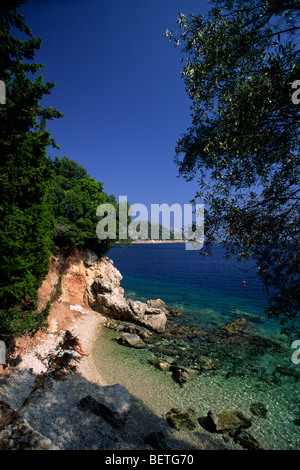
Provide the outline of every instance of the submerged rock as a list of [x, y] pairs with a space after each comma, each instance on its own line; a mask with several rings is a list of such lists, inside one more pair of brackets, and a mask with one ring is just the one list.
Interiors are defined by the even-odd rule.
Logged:
[[243, 317], [247, 319], [252, 322], [257, 323], [265, 323], [266, 319], [263, 317], [259, 315], [253, 314], [248, 312], [237, 310], [239, 309], [234, 309], [230, 312], [238, 317]]
[[145, 346], [145, 344], [141, 338], [136, 334], [128, 333], [124, 333], [119, 337], [117, 339], [118, 343], [128, 346], [136, 348], [144, 348]]
[[248, 323], [246, 319], [244, 318], [240, 318], [238, 319], [237, 319], [232, 322], [222, 326], [221, 329], [223, 331], [227, 333], [234, 333], [243, 331], [248, 327]]
[[178, 309], [171, 309], [169, 313], [171, 316], [176, 317], [182, 316], [182, 311]]
[[237, 430], [228, 432], [230, 433], [228, 434], [233, 438], [234, 442], [240, 445], [244, 448], [248, 450], [263, 450], [258, 441], [246, 431], [241, 429], [237, 429]]
[[193, 378], [196, 373], [196, 370], [181, 366], [173, 365], [173, 363], [170, 367], [170, 369], [173, 373], [173, 375], [177, 382], [181, 384], [183, 384], [189, 381]]
[[224, 410], [219, 410], [211, 409], [208, 413], [207, 418], [208, 426], [212, 431], [219, 432], [227, 431], [237, 429], [243, 428], [247, 428], [251, 426], [251, 421], [243, 415], [240, 411], [234, 410], [230, 411]]
[[263, 418], [266, 418], [266, 415], [268, 411], [266, 407], [262, 403], [259, 402], [251, 404], [249, 409], [253, 415]]
[[166, 418], [169, 425], [173, 428], [177, 430], [190, 429], [195, 429], [196, 425], [196, 422], [195, 411], [191, 408], [184, 410], [176, 408], [171, 408], [166, 414]]
[[198, 360], [198, 368], [200, 371], [217, 370], [221, 368], [222, 366], [221, 362], [217, 360], [207, 356], [200, 356]]

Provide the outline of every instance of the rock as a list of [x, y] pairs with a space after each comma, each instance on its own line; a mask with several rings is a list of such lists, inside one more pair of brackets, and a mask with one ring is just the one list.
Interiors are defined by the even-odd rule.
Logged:
[[137, 348], [144, 348], [145, 346], [145, 344], [138, 334], [124, 333], [120, 336], [122, 337], [117, 338], [117, 341], [121, 344], [132, 347]]
[[150, 307], [156, 308], [161, 310], [165, 310], [165, 313], [169, 312], [170, 309], [169, 308], [162, 300], [158, 298], [159, 299], [153, 300], [149, 300], [147, 301], [147, 305]]
[[157, 314], [156, 313], [152, 314], [145, 314], [144, 319], [144, 324], [146, 325], [153, 330], [159, 333], [161, 333], [165, 332], [167, 320], [166, 313], [162, 312]]
[[98, 258], [96, 254], [93, 252], [89, 250], [85, 250], [83, 253], [83, 260], [85, 264], [85, 265], [89, 267], [94, 265], [97, 261]]
[[114, 288], [113, 284], [106, 279], [102, 277], [98, 277], [100, 278], [95, 279], [92, 285], [92, 288], [96, 291], [100, 293], [106, 293], [111, 292], [115, 289]]
[[263, 418], [266, 418], [266, 415], [268, 411], [266, 407], [262, 403], [259, 402], [251, 404], [249, 409], [253, 415]]
[[103, 294], [97, 294], [97, 303], [98, 311], [105, 314], [110, 315], [114, 318], [128, 320], [132, 319], [132, 312], [125, 298], [117, 292], [112, 291], [111, 293]]
[[240, 412], [236, 410], [231, 411], [210, 409], [207, 416], [208, 425], [211, 430], [215, 432], [220, 432], [237, 429], [243, 428], [247, 428], [251, 426], [251, 421], [247, 418]]
[[91, 412], [101, 417], [115, 426], [120, 426], [125, 422], [131, 407], [131, 397], [125, 386], [118, 384], [98, 387], [98, 389], [90, 395], [83, 397], [80, 401], [79, 406], [82, 410]]
[[217, 370], [221, 368], [223, 366], [222, 365], [219, 361], [214, 359], [207, 356], [200, 356], [198, 360], [198, 370], [202, 371], [213, 370]]
[[193, 369], [175, 365], [171, 365], [170, 370], [172, 370], [173, 374], [173, 375], [177, 381], [181, 384], [185, 383], [189, 381], [193, 378], [196, 373], [197, 372]]
[[145, 303], [139, 301], [135, 301], [131, 299], [128, 299], [127, 301], [129, 306], [131, 309], [134, 317], [136, 317], [142, 319], [144, 316], [147, 306]]
[[110, 326], [108, 323], [107, 326], [119, 332], [120, 331], [124, 331], [130, 333], [139, 335], [142, 338], [150, 338], [150, 337], [153, 333], [147, 329], [141, 326], [128, 322], [117, 322], [116, 324], [110, 323]]
[[254, 350], [257, 352], [268, 350], [271, 350], [275, 352], [282, 352], [282, 346], [278, 343], [268, 338], [254, 334], [248, 331], [249, 323], [244, 319], [238, 319], [228, 324], [223, 326], [219, 329], [215, 329], [210, 332], [208, 340], [213, 343], [217, 342], [222, 345], [239, 346], [243, 346]]
[[182, 311], [178, 309], [171, 309], [169, 313], [171, 316], [176, 317], [180, 316], [182, 315]]
[[221, 327], [221, 330], [227, 333], [234, 333], [242, 331], [244, 331], [248, 324], [247, 320], [244, 318], [239, 318], [228, 324]]
[[1, 399], [0, 404], [0, 429], [4, 428], [13, 418], [15, 414], [15, 411], [7, 404], [3, 401]]
[[162, 371], [170, 371], [171, 367], [171, 361], [169, 361], [158, 358], [154, 361], [150, 361], [155, 367]]
[[16, 412], [8, 405], [2, 401], [0, 403], [0, 450], [59, 450], [59, 447], [55, 446], [52, 441], [34, 429], [30, 425], [26, 420], [16, 416]]
[[169, 425], [173, 428], [177, 430], [190, 429], [195, 429], [196, 425], [195, 412], [193, 409], [189, 408], [185, 410], [181, 410], [177, 408], [173, 408], [166, 413], [166, 418]]
[[175, 336], [176, 337], [180, 336], [182, 337], [200, 335], [205, 335], [206, 333], [203, 329], [195, 327], [193, 327], [185, 325], [182, 325], [171, 328], [169, 332], [171, 336]]
[[237, 430], [228, 432], [230, 433], [228, 434], [233, 438], [234, 442], [240, 445], [244, 448], [250, 450], [263, 450], [257, 440], [246, 431], [245, 430], [237, 429]]
[[255, 314], [250, 313], [243, 311], [241, 311], [237, 309], [234, 309], [230, 312], [233, 314], [239, 317], [244, 317], [250, 321], [254, 322], [255, 323], [265, 323], [265, 318]]

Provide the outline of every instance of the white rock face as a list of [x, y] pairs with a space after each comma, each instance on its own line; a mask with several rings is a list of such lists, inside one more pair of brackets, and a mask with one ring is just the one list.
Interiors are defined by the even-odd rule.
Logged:
[[[159, 299], [145, 303], [128, 299], [124, 295], [124, 290], [120, 285], [123, 276], [107, 257], [104, 257], [89, 265], [88, 273], [87, 286], [85, 294], [85, 298], [89, 306], [93, 309], [116, 319], [133, 321], [138, 323], [157, 332], [161, 333], [165, 331], [167, 319], [166, 313], [168, 307]], [[88, 259], [92, 259], [92, 256], [87, 256]]]

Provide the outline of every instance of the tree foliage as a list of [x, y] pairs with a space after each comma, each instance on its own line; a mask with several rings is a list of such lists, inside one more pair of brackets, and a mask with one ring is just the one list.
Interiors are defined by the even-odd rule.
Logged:
[[96, 232], [96, 227], [99, 220], [96, 215], [97, 208], [100, 204], [111, 203], [117, 208], [116, 200], [114, 195], [108, 195], [103, 190], [103, 183], [96, 182], [94, 178], [90, 177], [85, 169], [74, 161], [64, 157], [60, 159], [49, 160], [48, 165], [52, 172], [53, 181], [52, 186], [53, 210], [54, 210], [55, 224], [54, 243], [59, 246], [69, 247], [73, 246], [82, 247], [84, 246], [91, 249], [100, 255], [113, 246], [115, 240], [98, 240]]
[[39, 102], [45, 94], [50, 94], [55, 83], [44, 82], [41, 76], [36, 76], [44, 65], [34, 62], [34, 53], [40, 48], [41, 39], [34, 37], [23, 16], [16, 11], [25, 2], [17, 0], [1, 2], [0, 9], [0, 53], [1, 73], [0, 78], [6, 85], [6, 104], [0, 105], [0, 258], [0, 314], [1, 326], [8, 332], [8, 317], [14, 333], [23, 327], [27, 329], [37, 323], [42, 314], [33, 315], [37, 305], [37, 291], [47, 272], [54, 227], [49, 198], [49, 180], [50, 174], [47, 166], [46, 147], [55, 144], [45, 126], [46, 119], [58, 118], [63, 115], [55, 109], [44, 109]]
[[188, 95], [192, 101], [191, 125], [177, 142], [175, 161], [180, 175], [189, 180], [197, 178], [199, 185], [195, 200], [200, 198], [206, 207], [205, 235], [206, 252], [210, 251], [213, 243], [218, 242], [226, 247], [227, 256], [236, 255], [242, 261], [251, 256], [257, 261], [258, 271], [270, 293], [268, 314], [280, 320], [286, 332], [295, 329], [299, 314], [299, 232], [300, 228], [299, 213], [299, 115], [300, 105], [294, 105], [291, 98], [293, 81], [300, 79], [299, 38], [300, 3], [295, 0], [215, 0], [207, 16], [181, 14], [178, 20], [179, 30], [178, 34], [167, 31], [166, 36], [181, 48], [184, 66], [182, 73]]

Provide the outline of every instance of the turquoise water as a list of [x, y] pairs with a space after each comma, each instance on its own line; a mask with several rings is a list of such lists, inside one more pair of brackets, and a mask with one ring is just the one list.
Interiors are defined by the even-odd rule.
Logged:
[[[119, 345], [114, 339], [116, 334], [110, 330], [103, 330], [94, 351], [99, 350], [97, 362], [102, 374], [110, 383], [121, 382], [156, 413], [162, 416], [173, 406], [192, 407], [197, 411], [199, 417], [204, 417], [210, 408], [232, 409], [237, 408], [253, 421], [248, 433], [256, 438], [264, 449], [300, 449], [300, 435], [297, 423], [300, 417], [300, 399], [299, 386], [300, 366], [291, 362], [292, 351], [290, 342], [279, 334], [279, 328], [275, 321], [265, 320], [264, 309], [267, 303], [267, 296], [257, 274], [257, 269], [252, 261], [242, 264], [232, 260], [223, 260], [221, 249], [217, 248], [212, 258], [203, 258], [196, 252], [185, 251], [183, 244], [173, 245], [135, 245], [129, 248], [114, 247], [108, 254], [124, 277], [121, 283], [127, 297], [143, 301], [160, 298], [173, 308], [179, 308], [189, 324], [215, 329], [235, 319], [244, 317], [250, 320], [255, 334], [277, 342], [281, 345], [280, 352], [267, 349], [252, 350], [242, 346], [234, 347], [198, 341], [189, 342], [179, 338], [173, 341], [162, 338], [155, 347], [177, 349], [177, 359], [195, 361], [201, 353], [221, 360], [222, 366], [219, 370], [201, 372], [192, 380], [181, 387], [175, 382], [169, 372], [160, 371], [151, 364], [157, 355], [155, 349], [150, 345], [144, 350], [135, 350]], [[262, 403], [268, 411], [265, 418], [255, 416], [249, 411], [252, 403]]]
[[[123, 248], [116, 247], [109, 252], [109, 256], [123, 275], [122, 286], [125, 290], [126, 296], [144, 301], [153, 298], [160, 298], [172, 307], [181, 309], [183, 313], [199, 325], [205, 326], [222, 325], [227, 321], [232, 321], [232, 310], [244, 311], [265, 319], [264, 309], [267, 304], [267, 295], [257, 273], [257, 269], [254, 262], [240, 263], [233, 259], [228, 260], [224, 259], [222, 248], [217, 246], [212, 257], [203, 257], [196, 251], [185, 250], [184, 244], [167, 245], [135, 245], [131, 247]], [[264, 322], [264, 331], [277, 331], [277, 326], [275, 321]]]

